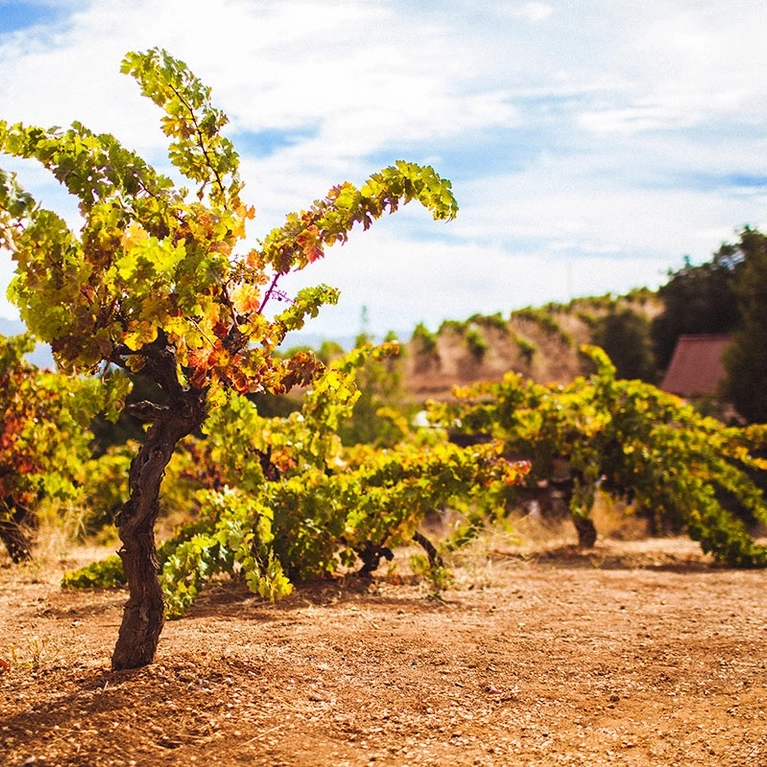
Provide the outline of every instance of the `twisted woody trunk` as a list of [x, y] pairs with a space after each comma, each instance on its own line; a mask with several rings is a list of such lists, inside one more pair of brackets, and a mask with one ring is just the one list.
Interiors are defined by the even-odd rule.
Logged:
[[131, 464], [129, 476], [129, 498], [120, 513], [117, 522], [122, 546], [119, 552], [129, 587], [129, 598], [125, 606], [117, 642], [112, 657], [112, 669], [117, 670], [142, 667], [153, 662], [164, 622], [164, 607], [162, 591], [158, 576], [154, 530], [159, 511], [160, 490], [165, 470], [173, 455], [177, 443], [200, 426], [206, 418], [206, 390], [183, 387], [177, 379], [175, 359], [172, 349], [166, 347], [153, 349], [142, 372], [157, 382], [168, 395], [167, 405], [159, 406], [149, 402], [141, 402], [128, 407], [129, 414], [151, 423], [144, 442]]

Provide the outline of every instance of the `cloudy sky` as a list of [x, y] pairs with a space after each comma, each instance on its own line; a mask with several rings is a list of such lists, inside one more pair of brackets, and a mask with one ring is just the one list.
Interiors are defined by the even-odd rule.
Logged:
[[[365, 306], [368, 331], [408, 333], [421, 320], [434, 331], [444, 318], [463, 319], [474, 313], [508, 312], [523, 306], [662, 284], [669, 269], [679, 267], [685, 254], [700, 263], [745, 225], [763, 226], [767, 220], [767, 4], [762, 0], [577, 0], [542, 2], [501, 0], [79, 0], [0, 2], [0, 118], [49, 126], [79, 120], [98, 132], [110, 132], [164, 171], [167, 167], [158, 111], [118, 69], [124, 52], [161, 46], [183, 61], [214, 90], [215, 101], [231, 118], [229, 134], [240, 153], [247, 198], [259, 211], [249, 233], [257, 238], [344, 179], [359, 184], [375, 170], [401, 158], [429, 164], [452, 181], [461, 210], [455, 222], [437, 223], [424, 211], [411, 205], [339, 248], [283, 288], [324, 281], [342, 289], [340, 306], [326, 309], [311, 329], [331, 337], [359, 332]], [[18, 171], [22, 184], [75, 222], [75, 207], [39, 168], [0, 156], [0, 166]], [[0, 253], [0, 284], [3, 294], [13, 268], [9, 255]], [[17, 317], [14, 307], [0, 299], [0, 317]]]

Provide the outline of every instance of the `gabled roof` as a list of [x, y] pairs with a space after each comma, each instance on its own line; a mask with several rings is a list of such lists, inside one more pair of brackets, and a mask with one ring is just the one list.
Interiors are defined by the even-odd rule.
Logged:
[[729, 335], [683, 335], [678, 338], [677, 344], [668, 369], [660, 386], [662, 390], [684, 397], [713, 396], [717, 394], [719, 384], [726, 376], [726, 371], [722, 362], [723, 351], [729, 342]]

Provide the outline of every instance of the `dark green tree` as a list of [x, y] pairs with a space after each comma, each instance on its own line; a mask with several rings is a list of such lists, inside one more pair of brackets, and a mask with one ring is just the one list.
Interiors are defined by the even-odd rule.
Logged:
[[618, 377], [625, 379], [639, 379], [653, 384], [657, 377], [657, 371], [650, 333], [650, 322], [644, 314], [640, 314], [629, 307], [619, 308], [613, 306], [608, 313], [597, 321], [592, 336], [593, 343], [604, 349], [616, 367]]
[[752, 422], [767, 422], [767, 237], [756, 230], [746, 228], [741, 234], [740, 242], [735, 246], [743, 264], [738, 270], [734, 285], [734, 290], [739, 310], [740, 323], [725, 353], [724, 362], [727, 374], [722, 390], [723, 399], [732, 403], [741, 416]]
[[710, 261], [695, 267], [687, 256], [683, 267], [675, 272], [669, 272], [669, 282], [658, 290], [658, 294], [664, 303], [664, 311], [652, 322], [651, 333], [655, 357], [659, 368], [667, 368], [672, 356], [679, 336], [685, 334], [719, 334], [732, 332], [740, 321], [734, 289], [734, 281], [742, 263], [742, 254], [737, 246], [724, 244]]

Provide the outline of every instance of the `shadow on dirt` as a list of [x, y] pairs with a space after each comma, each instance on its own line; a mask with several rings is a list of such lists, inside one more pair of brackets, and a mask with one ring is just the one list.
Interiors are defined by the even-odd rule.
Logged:
[[682, 574], [689, 573], [721, 572], [730, 568], [715, 562], [699, 550], [693, 553], [685, 551], [678, 554], [651, 550], [614, 550], [608, 543], [591, 549], [582, 549], [574, 545], [564, 545], [549, 549], [532, 552], [497, 552], [490, 556], [496, 561], [535, 564], [558, 569], [649, 570]]
[[[268, 622], [283, 614], [314, 607], [330, 607], [347, 605], [361, 607], [371, 606], [405, 608], [410, 612], [435, 612], [460, 603], [447, 591], [444, 599], [431, 596], [411, 584], [404, 584], [400, 578], [394, 588], [398, 591], [395, 597], [381, 592], [381, 587], [390, 585], [386, 580], [353, 575], [328, 580], [298, 584], [291, 595], [283, 598], [274, 603], [269, 603], [249, 591], [245, 583], [241, 581], [223, 580], [208, 585], [184, 616], [184, 620], [195, 619], [229, 617]], [[403, 594], [403, 589], [412, 590], [412, 595]]]

